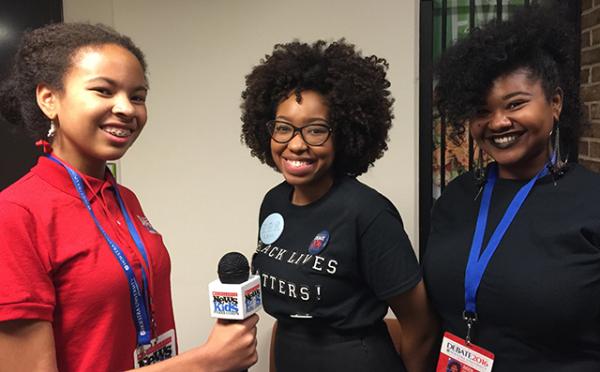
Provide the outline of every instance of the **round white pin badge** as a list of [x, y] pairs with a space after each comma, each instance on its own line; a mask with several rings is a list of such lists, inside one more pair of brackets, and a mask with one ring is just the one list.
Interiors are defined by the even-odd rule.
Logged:
[[275, 242], [281, 235], [283, 231], [284, 227], [284, 220], [282, 215], [278, 213], [273, 213], [266, 217], [261, 226], [259, 236], [262, 243], [267, 244], [271, 244]]

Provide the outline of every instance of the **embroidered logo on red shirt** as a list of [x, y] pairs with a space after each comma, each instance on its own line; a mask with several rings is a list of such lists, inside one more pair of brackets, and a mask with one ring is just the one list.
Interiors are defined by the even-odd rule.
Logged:
[[153, 228], [147, 217], [143, 216], [137, 215], [137, 217], [141, 223], [150, 233], [154, 234], [158, 234], [158, 231]]

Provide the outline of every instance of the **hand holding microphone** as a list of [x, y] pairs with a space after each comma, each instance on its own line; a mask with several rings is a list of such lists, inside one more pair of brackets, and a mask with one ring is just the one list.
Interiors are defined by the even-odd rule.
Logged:
[[256, 344], [256, 324], [258, 320], [258, 316], [254, 314], [262, 307], [262, 297], [259, 277], [255, 275], [250, 276], [248, 261], [241, 253], [231, 252], [222, 257], [218, 265], [218, 279], [209, 284], [209, 304], [212, 317], [219, 318], [208, 340], [207, 345], [214, 345], [214, 353], [228, 353], [228, 357], [219, 358], [222, 364], [218, 367], [224, 371], [232, 371], [247, 367], [256, 363], [257, 359]]
[[217, 320], [205, 345], [204, 356], [212, 362], [207, 366], [208, 370], [215, 371], [232, 372], [247, 371], [247, 368], [255, 364], [258, 358], [256, 348], [256, 338], [258, 315], [254, 314], [246, 319], [239, 321], [233, 321], [221, 319]]
[[259, 310], [262, 306], [262, 296], [261, 292], [260, 279], [258, 275], [249, 275], [249, 267], [247, 259], [242, 254], [235, 252], [230, 252], [223, 256], [219, 262], [218, 267], [218, 273], [219, 279], [214, 281], [209, 284], [209, 298], [211, 309], [211, 316], [216, 318], [223, 319], [241, 320], [246, 318]]
[[254, 313], [261, 308], [262, 300], [258, 276], [249, 276], [249, 267], [247, 259], [239, 253], [227, 253], [220, 261], [218, 270], [220, 280], [216, 280], [209, 284], [209, 296], [212, 316], [218, 318], [206, 342], [202, 345], [159, 363], [141, 368], [148, 371], [184, 371], [195, 370], [219, 372], [236, 372], [245, 371], [257, 362], [256, 339], [258, 316]]

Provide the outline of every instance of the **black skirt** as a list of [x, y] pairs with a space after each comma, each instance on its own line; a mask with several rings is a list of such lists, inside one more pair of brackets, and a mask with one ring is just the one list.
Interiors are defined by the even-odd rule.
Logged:
[[342, 331], [333, 329], [324, 325], [313, 324], [312, 322], [293, 322], [278, 322], [275, 338], [274, 357], [277, 372], [390, 372], [405, 372], [406, 370], [402, 361], [395, 349], [386, 326], [383, 321], [369, 327], [356, 330]]

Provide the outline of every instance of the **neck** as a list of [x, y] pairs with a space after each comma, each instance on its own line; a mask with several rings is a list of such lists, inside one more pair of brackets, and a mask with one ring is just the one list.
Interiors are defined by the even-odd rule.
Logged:
[[549, 154], [546, 151], [535, 158], [525, 164], [498, 165], [498, 177], [502, 179], [529, 180], [536, 176], [539, 171], [546, 165], [550, 158]]
[[312, 203], [316, 201], [325, 195], [331, 188], [333, 184], [334, 180], [333, 175], [329, 175], [321, 179], [317, 184], [301, 185], [295, 185], [291, 201], [293, 205], [304, 206]]
[[73, 168], [83, 174], [99, 179], [104, 179], [105, 175], [106, 167], [106, 161], [84, 159], [80, 157], [70, 156], [70, 154], [60, 150], [61, 149], [53, 149], [52, 154], [67, 163]]

